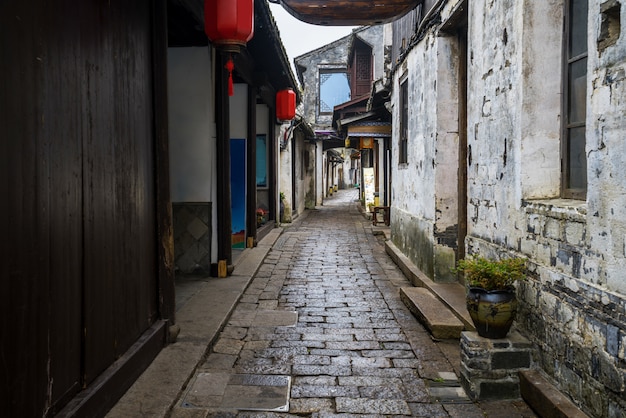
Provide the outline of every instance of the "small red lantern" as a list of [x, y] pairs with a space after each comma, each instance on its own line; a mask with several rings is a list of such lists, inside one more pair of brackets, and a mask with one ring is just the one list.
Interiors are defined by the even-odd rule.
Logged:
[[[239, 52], [241, 46], [245, 46], [248, 41], [253, 38], [254, 30], [254, 0], [205, 0], [204, 6], [205, 28], [205, 32], [211, 42], [225, 51], [234, 52]], [[233, 88], [232, 73], [234, 69], [234, 63], [230, 57], [225, 66], [229, 73], [228, 86], [229, 96], [233, 96]]]
[[278, 120], [284, 121], [291, 120], [295, 117], [296, 107], [296, 96], [295, 92], [291, 89], [285, 89], [277, 92], [276, 97], [276, 116]]

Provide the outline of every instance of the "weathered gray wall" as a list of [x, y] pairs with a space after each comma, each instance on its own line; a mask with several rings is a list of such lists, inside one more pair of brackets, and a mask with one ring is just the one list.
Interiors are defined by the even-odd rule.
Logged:
[[294, 59], [304, 91], [303, 97], [302, 108], [304, 119], [311, 125], [314, 130], [326, 129], [330, 129], [332, 120], [332, 115], [318, 115], [319, 73], [319, 69], [341, 69], [345, 70], [347, 67], [347, 55], [350, 35], [303, 55]]
[[[475, 0], [468, 3], [468, 167], [468, 252], [496, 256], [504, 254], [527, 257], [531, 276], [518, 290], [522, 303], [518, 326], [538, 347], [537, 364], [592, 417], [619, 417], [625, 413], [626, 278], [622, 272], [626, 263], [626, 176], [623, 169], [626, 156], [624, 110], [626, 94], [626, 37], [625, 33], [626, 6], [622, 4], [603, 20], [601, 16], [602, 7], [620, 2], [589, 1], [589, 54], [587, 88], [587, 125], [588, 193], [586, 201], [560, 199], [561, 54], [564, 1]], [[454, 218], [439, 210], [454, 200], [445, 190], [456, 182], [438, 173], [440, 168], [454, 169], [452, 162], [439, 154], [453, 152], [452, 115], [440, 100], [456, 101], [447, 85], [453, 83], [454, 46], [447, 37], [437, 37], [437, 28], [432, 28], [425, 38], [412, 48], [395, 72], [394, 87], [405, 75], [409, 81], [410, 120], [409, 129], [409, 164], [394, 167], [392, 223], [392, 240], [431, 277], [443, 270], [437, 258], [436, 230]], [[621, 30], [599, 44], [602, 24]], [[397, 89], [394, 93], [394, 146], [398, 139]], [[458, 1], [449, 1], [440, 14], [444, 24]]]
[[624, 62], [626, 43], [623, 35], [616, 44], [599, 54], [596, 41], [599, 31], [600, 1], [589, 1], [589, 52], [587, 110], [588, 197], [586, 201], [557, 199], [560, 182], [559, 144], [560, 140], [561, 48], [562, 0], [546, 2], [475, 2], [470, 9], [472, 27], [494, 28], [490, 31], [474, 31], [470, 43], [473, 56], [470, 103], [482, 103], [482, 107], [470, 108], [470, 142], [473, 160], [469, 172], [470, 247], [483, 251], [507, 249], [529, 258], [533, 277], [520, 288], [523, 304], [520, 323], [540, 349], [538, 364], [552, 376], [560, 387], [593, 416], [621, 416], [624, 412], [624, 347], [626, 326], [624, 319], [626, 281], [621, 271], [625, 264], [625, 175], [616, 168], [624, 163], [624, 135]]
[[445, 36], [438, 36], [432, 31], [412, 49], [396, 70], [393, 86], [398, 86], [406, 80], [408, 84], [409, 119], [408, 128], [408, 163], [398, 164], [398, 143], [400, 124], [399, 98], [395, 93], [393, 97], [393, 134], [392, 195], [393, 207], [391, 215], [392, 240], [419, 267], [432, 278], [438, 281], [456, 280], [449, 268], [455, 263], [457, 217], [458, 121], [458, 108], [457, 75], [458, 71], [457, 46], [455, 39]]

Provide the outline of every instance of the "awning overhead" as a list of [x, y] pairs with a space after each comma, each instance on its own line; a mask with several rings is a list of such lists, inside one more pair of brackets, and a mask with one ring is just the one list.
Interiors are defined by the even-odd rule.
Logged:
[[330, 161], [334, 163], [343, 163], [344, 159], [342, 156], [342, 154], [335, 150], [331, 149], [327, 151], [327, 156]]
[[345, 141], [343, 137], [338, 136], [336, 131], [330, 130], [315, 130], [315, 136], [316, 140], [322, 143], [323, 150], [326, 151], [335, 148], [339, 148], [344, 147]]
[[391, 137], [391, 122], [374, 122], [366, 121], [364, 122], [359, 122], [348, 125], [348, 136], [352, 138], [353, 137], [363, 137], [378, 138]]
[[374, 25], [388, 22], [400, 17], [421, 4], [424, 0], [269, 0], [274, 3], [279, 3], [290, 13], [299, 20], [309, 23], [319, 25], [349, 26]]

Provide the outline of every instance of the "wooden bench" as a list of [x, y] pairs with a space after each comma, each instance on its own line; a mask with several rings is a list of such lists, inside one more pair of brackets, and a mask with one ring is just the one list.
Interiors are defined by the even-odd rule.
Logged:
[[[390, 225], [390, 207], [388, 206], [375, 206], [373, 207], [372, 216], [372, 222], [375, 227], [379, 222], [384, 222], [385, 225], [388, 226]], [[380, 210], [383, 214], [383, 220], [379, 221], [377, 217], [377, 216]]]

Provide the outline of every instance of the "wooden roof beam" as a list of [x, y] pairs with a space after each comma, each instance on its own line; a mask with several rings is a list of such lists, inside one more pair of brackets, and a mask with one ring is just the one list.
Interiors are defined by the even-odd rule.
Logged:
[[424, 0], [268, 0], [274, 3], [280, 4], [291, 14], [298, 19], [307, 23], [318, 25], [347, 26], [376, 25], [397, 19], [416, 7]]

